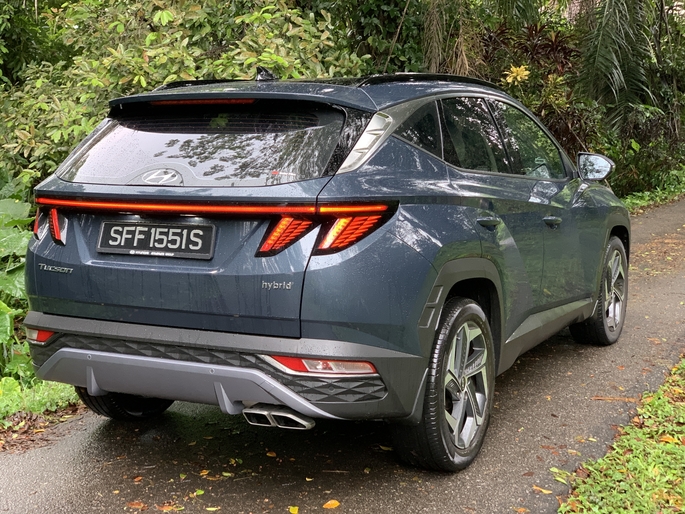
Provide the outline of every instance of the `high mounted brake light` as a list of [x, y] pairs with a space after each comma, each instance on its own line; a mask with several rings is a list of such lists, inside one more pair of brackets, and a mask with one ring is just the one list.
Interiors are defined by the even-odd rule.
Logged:
[[323, 226], [313, 253], [318, 254], [334, 253], [349, 247], [362, 239], [381, 226], [391, 212], [390, 206], [386, 204], [371, 204], [357, 203], [353, 204], [287, 205], [259, 204], [240, 205], [146, 202], [71, 199], [38, 197], [35, 202], [39, 205], [50, 208], [49, 220], [52, 234], [56, 241], [61, 241], [64, 235], [60, 233], [59, 217], [56, 208], [81, 210], [141, 213], [202, 215], [265, 216], [279, 216], [269, 226], [261, 242], [256, 256], [261, 257], [272, 256], [284, 250], [303, 237], [318, 225]]
[[211, 99], [190, 99], [168, 100], [151, 101], [149, 105], [156, 106], [183, 106], [190, 105], [194, 106], [211, 105], [247, 105], [255, 103], [255, 99], [251, 98], [215, 98]]

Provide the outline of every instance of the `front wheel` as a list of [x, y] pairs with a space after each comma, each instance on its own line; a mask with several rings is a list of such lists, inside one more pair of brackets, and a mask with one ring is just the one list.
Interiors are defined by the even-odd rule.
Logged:
[[493, 401], [495, 372], [493, 342], [486, 316], [478, 304], [470, 299], [457, 298], [449, 301], [445, 307], [430, 362], [422, 418], [419, 424], [414, 426], [392, 425], [395, 448], [401, 458], [410, 464], [443, 471], [455, 471], [466, 468], [475, 458], [481, 448], [489, 421]]
[[88, 393], [86, 388], [76, 386], [75, 389], [77, 394], [86, 406], [97, 414], [118, 420], [129, 421], [146, 419], [159, 416], [173, 404], [173, 400], [168, 400], [156, 398], [151, 398], [119, 393], [109, 393], [99, 396], [93, 396]]
[[623, 328], [626, 310], [628, 293], [628, 265], [624, 245], [618, 237], [612, 236], [609, 241], [603, 262], [603, 267], [598, 296], [597, 305], [592, 317], [582, 322], [569, 326], [572, 337], [578, 342], [606, 346], [614, 344], [618, 339]]

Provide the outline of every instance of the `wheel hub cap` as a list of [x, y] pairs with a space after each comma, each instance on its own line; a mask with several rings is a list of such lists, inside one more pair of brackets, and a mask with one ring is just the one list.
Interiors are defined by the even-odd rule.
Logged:
[[616, 249], [607, 263], [604, 285], [604, 315], [608, 330], [613, 332], [619, 329], [623, 320], [623, 304], [625, 296], [625, 265], [621, 253]]
[[486, 366], [489, 356], [482, 331], [474, 322], [470, 321], [460, 326], [453, 339], [447, 356], [448, 360], [444, 386], [445, 390], [445, 403], [446, 419], [455, 444], [459, 449], [466, 449], [473, 441], [478, 429], [483, 423], [487, 403], [488, 383]]

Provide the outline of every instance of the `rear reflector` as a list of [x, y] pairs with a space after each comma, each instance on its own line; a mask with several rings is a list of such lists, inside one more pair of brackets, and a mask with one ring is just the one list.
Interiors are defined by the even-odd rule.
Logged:
[[26, 327], [25, 330], [27, 339], [29, 343], [36, 344], [43, 344], [56, 332], [50, 331], [30, 328]]
[[364, 361], [348, 361], [306, 358], [289, 357], [285, 356], [271, 356], [271, 358], [292, 372], [303, 373], [345, 374], [355, 375], [364, 374], [377, 374], [377, 370], [371, 363]]

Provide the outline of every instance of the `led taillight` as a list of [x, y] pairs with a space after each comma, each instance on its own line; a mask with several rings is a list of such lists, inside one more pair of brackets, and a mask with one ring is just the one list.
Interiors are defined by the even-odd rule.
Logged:
[[279, 252], [287, 247], [301, 237], [313, 227], [313, 221], [304, 219], [297, 219], [288, 216], [284, 216], [268, 230], [264, 240], [257, 255], [272, 255]]
[[26, 327], [25, 330], [27, 339], [29, 343], [36, 344], [44, 344], [53, 336], [55, 332], [46, 330], [36, 329]]
[[33, 232], [34, 236], [39, 237], [39, 232], [41, 224], [41, 212], [39, 209], [36, 213], [36, 214], [33, 226]]
[[370, 216], [362, 216], [346, 217], [337, 219], [316, 248], [320, 251], [338, 251], [348, 247], [355, 243], [367, 235], [378, 226], [382, 216], [380, 215], [372, 215]]
[[51, 235], [54, 241], [59, 244], [65, 244], [65, 237], [66, 221], [59, 213], [57, 209], [53, 208], [49, 210], [48, 218], [48, 222]]
[[327, 359], [307, 358], [303, 358], [283, 356], [269, 356], [275, 361], [289, 370], [298, 373], [346, 374], [354, 375], [365, 374], [377, 374], [377, 370], [370, 362], [364, 361], [331, 360]]
[[391, 213], [390, 206], [386, 204], [355, 203], [283, 205], [271, 204], [236, 204], [175, 203], [55, 198], [40, 197], [35, 200], [37, 204], [50, 209], [48, 218], [51, 232], [55, 241], [64, 244], [67, 219], [57, 212], [57, 208], [66, 209], [136, 213], [208, 215], [210, 216], [277, 217], [270, 225], [261, 243], [256, 255], [262, 257], [274, 255], [286, 249], [300, 239], [316, 226], [322, 227], [314, 254], [326, 254], [343, 250], [356, 243], [381, 226]]

